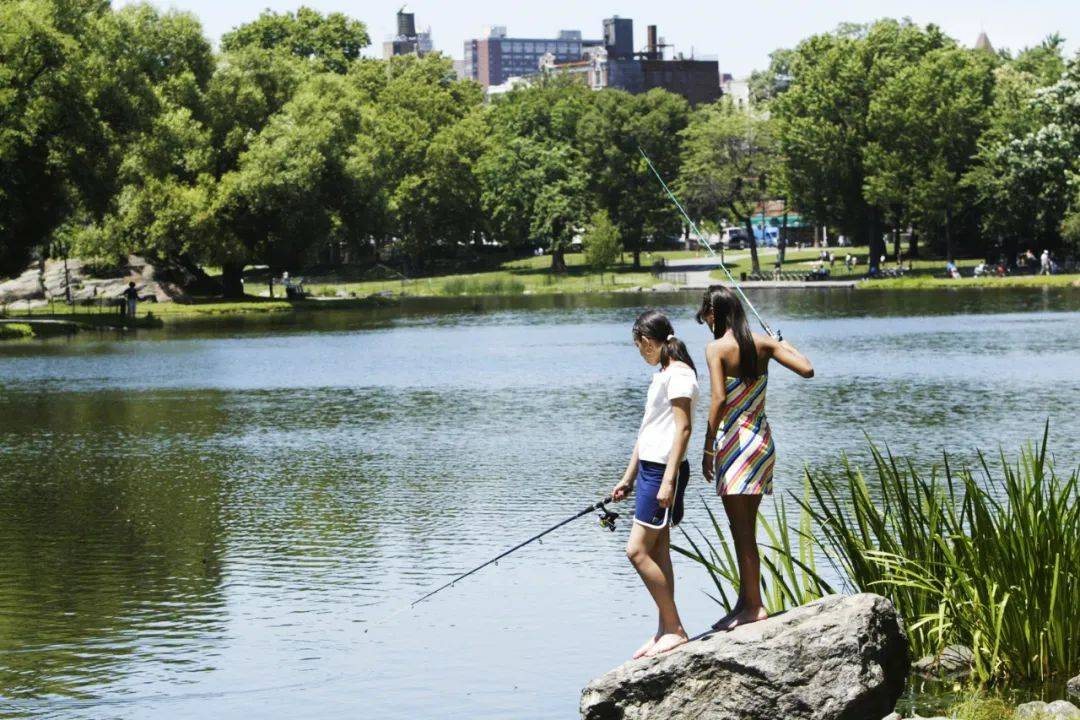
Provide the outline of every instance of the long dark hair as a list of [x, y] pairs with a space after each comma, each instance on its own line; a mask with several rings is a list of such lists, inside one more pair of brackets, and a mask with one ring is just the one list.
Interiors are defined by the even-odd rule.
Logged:
[[674, 329], [667, 316], [656, 310], [647, 310], [639, 315], [634, 324], [632, 331], [634, 339], [649, 338], [659, 343], [661, 347], [660, 365], [665, 368], [673, 361], [679, 361], [688, 365], [696, 373], [696, 367], [684, 343], [676, 337]]
[[704, 294], [701, 307], [696, 316], [698, 323], [705, 323], [705, 316], [711, 312], [713, 319], [712, 330], [715, 338], [721, 338], [730, 328], [739, 347], [739, 377], [746, 381], [751, 381], [761, 375], [756, 347], [742, 304], [734, 292], [722, 285], [711, 285]]

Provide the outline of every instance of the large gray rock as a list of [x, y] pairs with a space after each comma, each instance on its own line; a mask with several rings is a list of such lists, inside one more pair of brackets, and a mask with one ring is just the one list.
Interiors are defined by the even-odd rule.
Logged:
[[942, 677], [948, 679], [960, 679], [965, 678], [971, 674], [974, 657], [972, 650], [966, 646], [958, 645], [949, 645], [939, 654], [924, 657], [912, 664], [912, 671], [926, 678], [933, 678]]
[[903, 624], [891, 602], [878, 595], [862, 594], [848, 597], [833, 595], [766, 620], [725, 632], [710, 633], [660, 657], [630, 661], [590, 683], [583, 692], [579, 711], [585, 720], [649, 720], [683, 718], [716, 720], [861, 720], [884, 717], [892, 711], [902, 691], [910, 665], [907, 636]]
[[1080, 675], [1068, 680], [1067, 687], [1068, 695], [1075, 699], [1080, 700]]
[[1080, 709], [1063, 699], [1049, 703], [1038, 701], [1030, 702], [1019, 705], [1016, 709], [1016, 717], [1020, 720], [1031, 718], [1041, 720], [1080, 720]]

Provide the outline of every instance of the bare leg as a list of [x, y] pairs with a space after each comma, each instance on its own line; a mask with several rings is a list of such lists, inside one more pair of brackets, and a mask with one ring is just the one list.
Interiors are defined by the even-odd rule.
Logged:
[[724, 497], [725, 507], [732, 521], [732, 529], [736, 544], [740, 576], [740, 596], [743, 606], [727, 622], [722, 629], [732, 629], [737, 626], [762, 620], [768, 617], [762, 602], [760, 588], [760, 556], [756, 538], [756, 519], [762, 495], [730, 495]]
[[[661, 537], [665, 538], [663, 547], [667, 547], [668, 530], [659, 531], [647, 528], [635, 523], [632, 528], [627, 547], [627, 555], [652, 596], [657, 606], [659, 615], [659, 630], [652, 643], [643, 654], [654, 654], [668, 650], [685, 641], [689, 638], [682, 626], [674, 600], [673, 586], [660, 563], [656, 559]], [[668, 552], [668, 564], [670, 557]]]
[[[662, 571], [674, 605], [674, 595], [675, 581], [670, 552], [670, 527], [659, 531], [659, 536], [650, 554]], [[687, 635], [682, 629], [680, 624], [678, 633], [665, 632], [661, 621], [661, 629], [653, 646], [646, 652], [646, 656], [653, 656], [668, 651], [687, 641]]]
[[[742, 583], [740, 582], [736, 602], [729, 612], [711, 626], [713, 630], [726, 630], [728, 624], [742, 609], [745, 604]], [[724, 506], [729, 522], [729, 527], [735, 549], [735, 556], [737, 560], [741, 557], [743, 551], [742, 548], [743, 537], [735, 532], [735, 521], [732, 511], [725, 501]]]

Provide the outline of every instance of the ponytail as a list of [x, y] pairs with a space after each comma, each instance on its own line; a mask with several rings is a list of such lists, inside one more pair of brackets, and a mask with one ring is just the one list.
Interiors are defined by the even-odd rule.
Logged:
[[639, 315], [634, 324], [632, 332], [636, 338], [649, 338], [660, 344], [660, 365], [665, 368], [673, 361], [683, 362], [687, 365], [696, 373], [696, 367], [684, 343], [674, 335], [674, 329], [666, 315], [656, 310], [648, 310]]
[[701, 307], [696, 316], [698, 323], [704, 323], [706, 315], [711, 314], [713, 318], [712, 330], [715, 339], [720, 339], [730, 328], [739, 348], [739, 377], [748, 382], [753, 380], [761, 375], [756, 346], [742, 305], [738, 297], [729, 289], [721, 284], [708, 287], [703, 297]]

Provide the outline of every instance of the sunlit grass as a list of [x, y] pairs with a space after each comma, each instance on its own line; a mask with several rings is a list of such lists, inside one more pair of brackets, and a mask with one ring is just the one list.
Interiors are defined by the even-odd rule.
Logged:
[[0, 323], [0, 340], [10, 340], [30, 338], [34, 337], [34, 331], [30, 325], [23, 323]]

